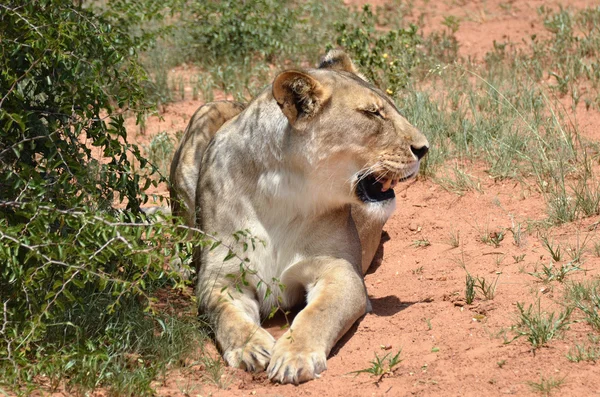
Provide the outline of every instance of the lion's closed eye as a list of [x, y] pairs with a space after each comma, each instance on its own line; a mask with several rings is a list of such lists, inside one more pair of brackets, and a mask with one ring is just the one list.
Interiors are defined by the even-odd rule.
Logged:
[[375, 117], [384, 120], [386, 119], [385, 113], [383, 109], [378, 107], [372, 106], [374, 107], [368, 107], [360, 110], [368, 116]]

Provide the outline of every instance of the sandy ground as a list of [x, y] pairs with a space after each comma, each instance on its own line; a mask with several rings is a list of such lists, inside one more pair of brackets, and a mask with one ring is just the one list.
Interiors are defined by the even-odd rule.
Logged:
[[[398, 208], [384, 229], [390, 238], [382, 246], [380, 260], [365, 278], [374, 311], [358, 322], [336, 347], [321, 378], [299, 386], [271, 384], [263, 374], [251, 374], [228, 368], [222, 380], [228, 387], [220, 390], [205, 379], [202, 366], [194, 366], [173, 372], [156, 387], [160, 396], [243, 396], [390, 396], [535, 395], [527, 382], [540, 382], [541, 377], [565, 380], [557, 395], [600, 395], [599, 367], [592, 363], [571, 363], [565, 355], [576, 342], [585, 342], [590, 328], [582, 323], [574, 323], [562, 336], [533, 353], [525, 337], [505, 345], [503, 337], [512, 338], [511, 326], [517, 323], [517, 301], [528, 305], [540, 299], [542, 308], [558, 312], [563, 293], [559, 283], [544, 285], [528, 273], [550, 261], [549, 253], [542, 245], [538, 234], [525, 232], [519, 247], [509, 229], [517, 224], [546, 219], [544, 199], [533, 184], [512, 181], [494, 182], [475, 164], [466, 167], [479, 180], [481, 189], [461, 196], [448, 192], [431, 181], [422, 179], [397, 187]], [[438, 30], [444, 17], [453, 15], [461, 19], [458, 35], [461, 55], [480, 61], [486, 52], [492, 49], [494, 41], [520, 43], [534, 34], [545, 34], [536, 9], [543, 4], [558, 7], [555, 1], [503, 1], [416, 1], [412, 17], [416, 20], [422, 13], [425, 31]], [[568, 247], [585, 244], [584, 271], [575, 273], [570, 279], [598, 277], [600, 259], [593, 254], [594, 243], [600, 241], [595, 225], [600, 218], [587, 219], [549, 230], [553, 240], [562, 244], [568, 261]], [[173, 134], [184, 129], [190, 117], [203, 101], [189, 99], [166, 105], [161, 120], [150, 118], [143, 136], [132, 124], [130, 130], [142, 145], [161, 130]], [[477, 298], [471, 306], [464, 303], [465, 273], [464, 265], [471, 274], [497, 282], [496, 297], [492, 300]], [[375, 355], [395, 354], [400, 348], [402, 361], [392, 373], [379, 377], [349, 372], [368, 368]], [[576, 121], [586, 137], [598, 137], [599, 113], [579, 108]], [[497, 247], [482, 242], [482, 236], [496, 236], [502, 233], [506, 235]], [[599, 5], [591, 1], [575, 1], [568, 4], [578, 7]], [[268, 327], [276, 335], [281, 334], [276, 321]], [[459, 236], [459, 247], [452, 247], [451, 235]], [[182, 67], [172, 73], [189, 73]], [[155, 193], [164, 194], [159, 188]]]

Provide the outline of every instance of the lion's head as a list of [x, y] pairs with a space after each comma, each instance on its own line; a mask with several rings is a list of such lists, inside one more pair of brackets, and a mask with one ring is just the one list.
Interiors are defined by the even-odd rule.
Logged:
[[273, 82], [272, 93], [294, 132], [291, 146], [296, 145], [297, 161], [308, 163], [315, 179], [319, 179], [331, 194], [338, 195], [337, 200], [353, 203], [388, 203], [395, 197], [393, 189], [395, 185], [416, 175], [419, 169], [420, 161], [428, 150], [428, 142], [424, 135], [402, 116], [391, 99], [383, 92], [367, 81], [356, 69], [349, 57], [343, 51], [331, 51], [322, 61], [317, 69], [306, 71], [290, 70], [280, 73]]

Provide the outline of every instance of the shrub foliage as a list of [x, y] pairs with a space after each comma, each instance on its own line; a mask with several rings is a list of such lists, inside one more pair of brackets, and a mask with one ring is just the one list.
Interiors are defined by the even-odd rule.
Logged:
[[[135, 370], [135, 366], [125, 365], [123, 355], [126, 350], [147, 353], [142, 342], [153, 338], [150, 291], [156, 287], [177, 282], [176, 274], [165, 270], [165, 257], [173, 254], [172, 227], [149, 221], [139, 210], [146, 198], [144, 190], [158, 181], [149, 177], [154, 172], [136, 146], [128, 143], [124, 122], [126, 114], [141, 115], [151, 109], [145, 86], [146, 76], [136, 56], [151, 42], [156, 32], [132, 31], [131, 27], [142, 18], [160, 18], [161, 7], [157, 1], [138, 2], [114, 1], [106, 11], [88, 9], [69, 0], [37, 0], [32, 2], [6, 1], [0, 4], [0, 132], [0, 379], [0, 383], [25, 384], [47, 378], [55, 385], [67, 378], [73, 383], [93, 388], [104, 383], [120, 384], [116, 377]], [[137, 168], [150, 167], [145, 177], [133, 171]], [[140, 14], [139, 3], [144, 3], [144, 15]], [[123, 372], [113, 370], [115, 366], [123, 368]]]

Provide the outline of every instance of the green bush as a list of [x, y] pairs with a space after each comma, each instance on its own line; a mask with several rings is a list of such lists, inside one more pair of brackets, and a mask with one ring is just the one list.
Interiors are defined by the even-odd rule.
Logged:
[[[0, 380], [16, 391], [33, 382], [49, 382], [50, 387], [62, 385], [92, 388], [108, 384], [132, 395], [146, 394], [152, 377], [143, 364], [127, 362], [126, 354], [152, 355], [157, 361], [170, 359], [170, 353], [159, 354], [152, 350], [168, 332], [155, 332], [162, 318], [152, 311], [152, 293], [155, 289], [180, 283], [177, 273], [170, 271], [166, 257], [178, 255], [172, 225], [147, 219], [139, 210], [146, 199], [144, 189], [157, 182], [150, 178], [155, 168], [148, 165], [136, 146], [128, 143], [124, 123], [126, 113], [140, 117], [152, 107], [146, 93], [146, 75], [136, 56], [150, 44], [156, 33], [130, 29], [143, 19], [160, 17], [162, 6], [156, 1], [114, 1], [106, 11], [87, 9], [68, 0], [40, 0], [25, 2], [14, 0], [0, 5], [0, 248]], [[137, 375], [139, 388], [128, 393], [126, 384]], [[146, 177], [132, 171], [136, 168], [151, 167]]]
[[197, 53], [198, 57], [208, 62], [219, 63], [247, 58], [259, 55], [268, 60], [273, 60], [283, 54], [290, 53], [293, 48], [292, 31], [296, 24], [298, 16], [298, 8], [290, 7], [285, 2], [274, 0], [252, 0], [241, 2], [233, 0], [224, 1], [210, 1], [194, 2], [191, 6], [191, 13], [195, 16], [192, 22], [195, 26], [190, 30], [193, 38], [192, 47]]
[[421, 53], [417, 52], [417, 45], [421, 43], [422, 37], [417, 34], [417, 27], [413, 25], [406, 29], [391, 30], [384, 34], [376, 29], [377, 19], [367, 4], [360, 15], [360, 24], [356, 26], [346, 23], [336, 23], [336, 30], [338, 34], [337, 45], [345, 49], [352, 57], [366, 77], [388, 93], [393, 95], [408, 85], [411, 76], [419, 61]]
[[[70, 1], [47, 0], [30, 2], [26, 5], [18, 1], [11, 1], [0, 8], [2, 46], [0, 91], [3, 95], [0, 104], [0, 120], [2, 127], [2, 140], [0, 144], [0, 157], [2, 161], [2, 202], [37, 200], [50, 203], [57, 208], [69, 208], [85, 205], [97, 208], [108, 208], [116, 198], [120, 203], [126, 200], [128, 208], [136, 210], [140, 204], [140, 179], [131, 172], [131, 162], [127, 155], [131, 154], [142, 167], [146, 165], [137, 148], [128, 144], [124, 124], [124, 114], [129, 108], [139, 114], [149, 108], [142, 84], [145, 79], [144, 72], [135, 60], [135, 53], [145, 46], [144, 41], [131, 35], [110, 17], [97, 15], [88, 10], [74, 7]], [[7, 207], [7, 218], [14, 222], [20, 221]], [[96, 157], [91, 156], [93, 148], [97, 153]], [[98, 155], [107, 160], [102, 162]]]

